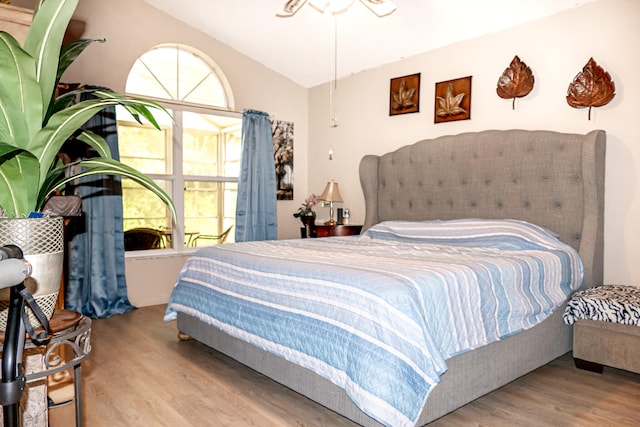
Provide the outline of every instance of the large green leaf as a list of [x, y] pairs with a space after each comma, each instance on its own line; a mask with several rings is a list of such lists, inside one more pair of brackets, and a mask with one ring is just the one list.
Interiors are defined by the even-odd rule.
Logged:
[[56, 78], [56, 83], [58, 83], [66, 70], [85, 49], [94, 42], [104, 43], [106, 39], [80, 39], [63, 45], [60, 52]]
[[116, 100], [111, 101], [107, 100], [87, 100], [74, 105], [53, 115], [45, 127], [40, 130], [30, 145], [32, 152], [38, 157], [42, 167], [40, 174], [40, 182], [43, 182], [48, 169], [54, 162], [59, 151], [66, 140], [94, 115], [108, 106], [118, 104]]
[[20, 47], [19, 43], [8, 33], [0, 32], [0, 76], [2, 76], [0, 83], [0, 114], [4, 116], [0, 124], [10, 134], [12, 139], [16, 144], [31, 139], [36, 132], [41, 127], [42, 119], [42, 113], [41, 92], [35, 74], [35, 63], [32, 57]]
[[95, 149], [98, 154], [98, 157], [108, 158], [112, 158], [111, 151], [109, 146], [105, 139], [101, 136], [91, 131], [83, 130], [80, 134], [75, 138], [85, 143], [94, 149]]
[[72, 105], [76, 99], [84, 93], [91, 93], [95, 92], [95, 89], [89, 89], [82, 87], [81, 88], [67, 92], [66, 92], [54, 99], [52, 101], [49, 106], [49, 110], [43, 122], [43, 126], [45, 126], [52, 115], [67, 108]]
[[68, 165], [64, 167], [59, 167], [50, 172], [47, 177], [46, 183], [41, 192], [38, 199], [38, 210], [42, 207], [50, 195], [54, 193], [56, 189], [60, 188], [75, 179], [87, 176], [104, 175], [112, 175], [126, 177], [148, 189], [161, 199], [169, 208], [174, 218], [178, 217], [172, 200], [164, 190], [150, 178], [139, 171], [129, 166], [112, 159], [104, 158], [94, 158], [73, 163], [73, 167], [78, 166], [82, 167], [82, 171], [72, 176], [65, 176], [63, 172]]
[[76, 94], [77, 95], [76, 91], [72, 91], [64, 94], [52, 100], [50, 104], [47, 112], [43, 120], [43, 125], [46, 125], [52, 115], [70, 106], [75, 99]]
[[60, 52], [65, 31], [78, 3], [78, 0], [48, 0], [40, 4], [34, 16], [23, 47], [35, 60], [36, 78], [40, 85], [43, 111], [42, 110], [41, 123], [55, 91], [56, 79]]
[[[156, 103], [149, 101], [128, 99], [120, 95], [105, 91], [101, 92], [102, 99], [96, 99], [86, 100], [60, 111], [52, 116], [44, 128], [34, 138], [29, 148], [39, 159], [41, 164], [40, 183], [44, 182], [45, 176], [50, 167], [53, 163], [58, 152], [66, 140], [94, 115], [106, 107], [119, 104], [127, 106], [136, 105], [139, 110], [144, 111], [151, 115], [147, 107], [159, 108], [166, 111]], [[159, 129], [158, 123], [154, 119], [154, 126]], [[106, 98], [110, 94], [114, 94], [111, 98]]]
[[161, 127], [149, 109], [152, 108], [159, 110], [173, 119], [169, 112], [162, 106], [154, 102], [138, 98], [128, 98], [121, 94], [105, 90], [95, 90], [94, 95], [101, 99], [115, 99], [119, 100], [121, 105], [131, 114], [138, 123], [142, 124], [141, 115], [151, 124], [159, 131]]
[[23, 151], [15, 156], [4, 160], [0, 166], [0, 206], [5, 212], [6, 216], [13, 217], [24, 215], [34, 208], [37, 198], [37, 191], [38, 187], [37, 178], [39, 174], [39, 164], [36, 158], [30, 153]]
[[3, 142], [0, 142], [0, 168], [1, 166], [3, 161], [7, 158], [12, 157], [12, 154], [17, 152], [22, 151], [22, 149], [12, 144]]
[[[22, 114], [20, 112], [18, 108], [11, 99], [4, 99], [0, 98], [0, 141], [12, 144], [14, 146], [23, 146], [28, 145], [24, 142], [28, 140], [28, 134], [27, 125]], [[0, 92], [4, 91], [4, 85], [0, 79]]]
[[19, 213], [29, 210], [26, 194], [18, 189], [26, 187], [24, 182], [24, 178], [14, 160], [6, 160], [0, 169], [0, 207], [4, 210], [6, 217], [14, 217]]

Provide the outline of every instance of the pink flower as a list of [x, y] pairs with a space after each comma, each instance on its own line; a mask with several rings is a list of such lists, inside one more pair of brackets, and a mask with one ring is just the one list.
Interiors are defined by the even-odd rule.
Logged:
[[315, 194], [311, 194], [304, 202], [298, 210], [298, 211], [292, 215], [297, 218], [311, 216], [315, 217], [315, 213], [312, 208], [319, 203], [319, 200]]
[[315, 194], [311, 194], [305, 201], [303, 205], [304, 206], [309, 210], [315, 206], [319, 201], [316, 195]]

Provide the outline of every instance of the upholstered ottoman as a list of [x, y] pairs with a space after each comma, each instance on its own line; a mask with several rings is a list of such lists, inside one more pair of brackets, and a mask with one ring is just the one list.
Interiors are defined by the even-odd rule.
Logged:
[[577, 367], [601, 373], [604, 365], [633, 372], [640, 373], [640, 287], [616, 285], [603, 285], [575, 293], [567, 305], [563, 318], [566, 324], [574, 325], [573, 348], [573, 357]]

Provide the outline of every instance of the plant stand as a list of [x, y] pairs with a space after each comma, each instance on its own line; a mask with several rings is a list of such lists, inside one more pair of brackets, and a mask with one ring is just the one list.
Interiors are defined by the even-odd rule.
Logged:
[[[27, 382], [20, 403], [20, 416], [22, 420], [21, 427], [44, 427], [48, 426], [47, 388], [45, 379], [40, 379], [36, 381]], [[45, 347], [32, 347], [24, 349], [24, 365], [25, 375], [28, 376], [44, 370], [44, 361]], [[0, 423], [4, 422], [2, 413], [0, 410]]]
[[[53, 335], [47, 346], [37, 346], [27, 343], [24, 353], [26, 385], [20, 404], [20, 409], [22, 420], [21, 427], [48, 427], [48, 395], [47, 378], [65, 371], [73, 370], [73, 399], [75, 404], [76, 426], [82, 426], [82, 387], [81, 364], [90, 354], [91, 319], [78, 313], [67, 310], [57, 310], [51, 320], [51, 328]], [[62, 350], [67, 350], [68, 358], [61, 358], [58, 354]], [[0, 411], [0, 425], [3, 423], [2, 411]]]

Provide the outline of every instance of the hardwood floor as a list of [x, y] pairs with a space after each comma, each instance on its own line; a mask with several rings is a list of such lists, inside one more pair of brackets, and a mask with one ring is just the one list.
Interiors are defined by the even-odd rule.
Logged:
[[[355, 424], [195, 341], [182, 342], [177, 339], [175, 322], [163, 323], [164, 306], [143, 307], [123, 315], [93, 321], [92, 336], [92, 353], [83, 366], [84, 425], [88, 427], [149, 426], [351, 426]], [[602, 375], [576, 369], [569, 354], [499, 389], [432, 423], [429, 427], [461, 426], [640, 426], [640, 375], [607, 368]], [[66, 427], [74, 425], [74, 411], [73, 404], [50, 409], [50, 427]]]

